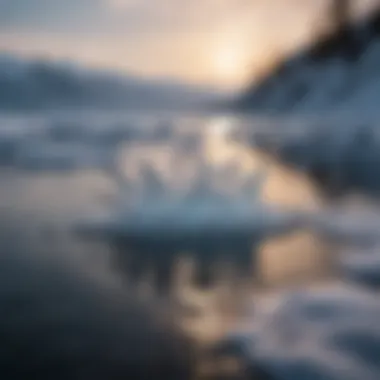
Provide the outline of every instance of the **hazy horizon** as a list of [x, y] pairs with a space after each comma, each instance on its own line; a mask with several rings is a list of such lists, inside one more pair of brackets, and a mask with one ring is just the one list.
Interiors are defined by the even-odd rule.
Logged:
[[[216, 87], [222, 89], [235, 90], [240, 88], [253, 78], [259, 75], [290, 50], [307, 42], [317, 26], [326, 21], [325, 12], [329, 0], [270, 0], [162, 0], [153, 4], [145, 0], [68, 0], [64, 2], [56, 0], [0, 0], [0, 50], [30, 56], [37, 56], [52, 59], [73, 61], [90, 67], [115, 70], [142, 77], [167, 78], [191, 84]], [[355, 0], [362, 9], [377, 0]]]

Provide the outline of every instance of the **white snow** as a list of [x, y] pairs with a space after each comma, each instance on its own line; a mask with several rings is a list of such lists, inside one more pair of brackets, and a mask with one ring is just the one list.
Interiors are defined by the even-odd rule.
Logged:
[[[378, 233], [376, 241], [366, 245], [343, 249], [337, 264], [341, 281], [337, 283], [328, 283], [323, 286], [310, 286], [297, 290], [286, 290], [270, 295], [259, 296], [254, 300], [246, 315], [238, 321], [236, 328], [216, 347], [223, 352], [242, 358], [252, 369], [257, 368], [267, 374], [274, 380], [314, 379], [323, 380], [374, 380], [380, 377], [380, 330], [378, 322], [380, 315], [380, 302], [377, 291], [380, 283], [380, 246]], [[352, 224], [335, 219], [335, 227], [347, 236], [354, 232]], [[333, 223], [329, 225], [334, 230]]]
[[380, 316], [380, 303], [376, 295], [345, 285], [332, 285], [323, 289], [310, 289], [281, 295], [276, 305], [268, 310], [258, 300], [253, 310], [251, 327], [246, 322], [244, 328], [238, 328], [236, 332], [231, 334], [222, 345], [233, 347], [239, 351], [252, 368], [258, 367], [268, 374], [275, 380], [313, 379], [324, 380], [376, 380], [380, 375], [380, 368], [378, 358], [380, 347], [380, 330], [378, 326], [378, 320]]
[[[343, 54], [336, 52], [318, 60], [314, 59], [308, 51], [297, 53], [286, 62], [286, 70], [280, 75], [275, 73], [263, 79], [263, 83], [254, 84], [243, 97], [247, 110], [262, 113], [282, 113], [296, 115], [318, 116], [321, 112], [335, 116], [346, 117], [342, 121], [355, 119], [356, 121], [371, 120], [379, 116], [379, 108], [377, 102], [380, 92], [380, 71], [378, 62], [380, 57], [380, 36], [360, 22], [355, 30], [356, 36], [363, 51], [358, 58], [350, 61]], [[263, 89], [266, 95], [260, 94]]]

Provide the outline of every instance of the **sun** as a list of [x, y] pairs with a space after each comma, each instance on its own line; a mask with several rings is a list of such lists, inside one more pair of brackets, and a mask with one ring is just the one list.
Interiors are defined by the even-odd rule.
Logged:
[[227, 43], [216, 47], [212, 55], [212, 69], [216, 80], [221, 83], [228, 86], [238, 86], [242, 82], [246, 75], [248, 62], [247, 51], [241, 44], [233, 43]]
[[216, 76], [220, 79], [227, 82], [233, 80], [237, 77], [238, 71], [240, 67], [240, 62], [238, 54], [232, 49], [224, 48], [219, 51], [215, 52], [214, 63], [213, 63]]

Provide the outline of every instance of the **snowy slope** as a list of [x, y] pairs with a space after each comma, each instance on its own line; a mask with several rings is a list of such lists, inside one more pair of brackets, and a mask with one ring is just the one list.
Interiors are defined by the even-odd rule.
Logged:
[[45, 60], [35, 60], [22, 58], [6, 53], [0, 53], [0, 109], [51, 108], [72, 106], [131, 107], [135, 108], [148, 107], [173, 107], [193, 105], [214, 99], [215, 94], [210, 90], [188, 86], [180, 83], [162, 80], [151, 80], [123, 74], [91, 69], [61, 62], [53, 62]]
[[343, 113], [349, 113], [353, 108], [372, 113], [377, 112], [377, 98], [380, 94], [380, 13], [376, 13], [369, 18], [343, 28], [340, 32], [325, 38], [315, 43], [305, 50], [300, 52], [281, 63], [276, 70], [259, 82], [252, 85], [236, 102], [236, 106], [240, 109], [252, 111], [280, 113], [278, 112], [299, 112], [316, 113], [328, 111]]

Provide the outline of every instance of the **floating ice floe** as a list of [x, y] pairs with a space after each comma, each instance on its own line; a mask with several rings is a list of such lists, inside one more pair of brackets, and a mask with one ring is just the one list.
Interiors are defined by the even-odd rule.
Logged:
[[379, 217], [375, 209], [369, 212], [365, 209], [356, 211], [342, 210], [331, 208], [321, 210], [309, 215], [309, 225], [317, 235], [327, 239], [347, 245], [351, 245], [359, 247], [371, 247], [380, 245], [380, 230]]
[[253, 375], [256, 371], [265, 374], [270, 380], [374, 380], [380, 378], [380, 330], [378, 322], [380, 315], [380, 303], [376, 295], [344, 285], [338, 285], [316, 290], [308, 290], [281, 295], [275, 305], [268, 309], [258, 301], [255, 305], [253, 314], [246, 319], [251, 321], [251, 325], [247, 322], [244, 327], [230, 334], [217, 348], [217, 352], [240, 357], [246, 364]]
[[202, 161], [197, 172], [197, 178], [193, 178], [189, 186], [181, 189], [174, 189], [149, 167], [139, 173], [143, 183], [140, 187], [125, 180], [120, 173], [116, 174], [119, 193], [107, 217], [102, 220], [90, 220], [79, 223], [77, 230], [84, 236], [107, 241], [117, 247], [119, 255], [127, 257], [128, 253], [134, 252], [141, 262], [141, 266], [147, 265], [172, 267], [182, 253], [189, 253], [199, 265], [200, 275], [199, 283], [209, 283], [209, 274], [216, 262], [227, 261], [236, 266], [246, 274], [253, 274], [256, 267], [255, 250], [264, 239], [283, 234], [304, 227], [304, 216], [296, 212], [282, 212], [264, 203], [261, 199], [261, 186], [265, 176], [261, 174], [246, 179], [226, 178], [235, 183], [241, 183], [240, 191], [230, 194], [216, 185], [218, 175], [226, 173], [220, 167], [213, 167]]
[[5, 117], [0, 115], [0, 167], [10, 167], [18, 169], [39, 171], [88, 169], [88, 167], [102, 169], [106, 161], [104, 155], [117, 151], [120, 147], [142, 142], [149, 143], [157, 143], [164, 139], [171, 140], [175, 134], [173, 124], [169, 121], [155, 122], [138, 118], [127, 117], [127, 121], [118, 116], [106, 118], [99, 117], [94, 119], [94, 115], [86, 114], [81, 116], [74, 114], [69, 118], [56, 115], [42, 114], [38, 117], [14, 116]]
[[[380, 283], [380, 249], [373, 239], [368, 241], [361, 235], [362, 229], [358, 229], [360, 235], [347, 240], [358, 243], [354, 248], [343, 250], [337, 263], [338, 270], [343, 282], [339, 284], [327, 284], [322, 288], [309, 288], [298, 291], [285, 291], [268, 298], [256, 299], [246, 316], [239, 321], [236, 328], [216, 347], [215, 352], [219, 355], [233, 355], [243, 360], [252, 374], [263, 374], [270, 380], [314, 379], [319, 380], [374, 380], [380, 378], [380, 329], [378, 321], [380, 317], [380, 301], [377, 293]], [[325, 228], [338, 229], [340, 238], [357, 233], [355, 220], [346, 224], [339, 218]], [[368, 242], [365, 248], [359, 246], [364, 242]], [[334, 236], [334, 231], [329, 232]]]
[[105, 149], [97, 149], [79, 144], [65, 144], [42, 141], [28, 141], [28, 144], [24, 143], [14, 156], [13, 165], [15, 168], [32, 171], [71, 171], [80, 169], [97, 168], [102, 167], [112, 152]]
[[374, 229], [376, 222], [375, 214], [352, 217], [348, 214], [331, 213], [318, 216], [314, 221], [316, 230], [323, 235], [337, 239], [342, 243], [346, 242], [351, 248], [342, 250], [337, 262], [338, 273], [342, 280], [337, 284], [328, 283], [321, 287], [310, 287], [297, 291], [285, 291], [271, 295], [258, 296], [248, 308], [246, 315], [237, 321], [236, 326], [215, 348], [215, 355], [236, 356], [244, 362], [252, 378], [262, 378], [272, 380], [375, 380], [380, 378], [380, 300], [377, 293], [380, 285], [380, 261], [379, 236]]
[[295, 121], [289, 125], [283, 124], [270, 128], [241, 132], [240, 141], [254, 149], [268, 154], [282, 164], [303, 172], [327, 195], [344, 195], [351, 192], [358, 192], [373, 196], [378, 196], [380, 192], [380, 182], [378, 172], [380, 160], [379, 150], [380, 142], [379, 129], [376, 122], [364, 123], [340, 118], [332, 120], [306, 121], [301, 125]]
[[356, 283], [370, 289], [378, 290], [380, 287], [380, 246], [376, 246], [365, 250], [361, 249], [352, 250], [341, 254], [339, 265], [340, 270], [343, 277], [351, 282]]

